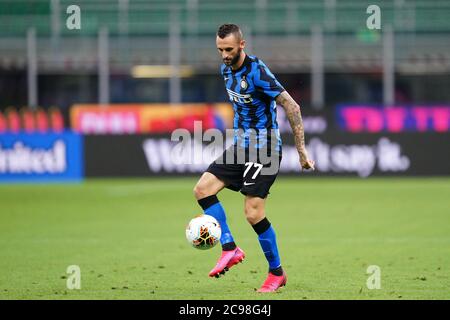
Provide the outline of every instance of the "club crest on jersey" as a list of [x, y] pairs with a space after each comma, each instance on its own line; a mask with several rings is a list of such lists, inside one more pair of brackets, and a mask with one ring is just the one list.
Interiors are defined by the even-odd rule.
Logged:
[[250, 94], [243, 94], [237, 93], [229, 89], [227, 89], [230, 101], [240, 103], [246, 104], [254, 102]]
[[240, 87], [244, 90], [246, 90], [248, 88], [248, 84], [245, 78], [246, 77], [243, 77], [240, 83]]

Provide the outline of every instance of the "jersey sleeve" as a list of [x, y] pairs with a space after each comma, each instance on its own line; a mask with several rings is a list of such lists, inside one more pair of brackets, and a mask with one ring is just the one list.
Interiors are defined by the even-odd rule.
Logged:
[[254, 84], [256, 89], [261, 92], [272, 98], [276, 98], [279, 94], [286, 90], [275, 77], [266, 65], [259, 60], [255, 74], [254, 79]]

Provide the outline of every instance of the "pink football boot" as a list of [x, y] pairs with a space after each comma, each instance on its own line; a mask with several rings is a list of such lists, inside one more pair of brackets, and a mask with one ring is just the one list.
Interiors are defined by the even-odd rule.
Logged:
[[231, 267], [243, 261], [245, 257], [245, 252], [238, 247], [237, 246], [234, 250], [226, 251], [222, 251], [222, 254], [217, 263], [215, 267], [210, 271], [209, 276], [218, 278], [220, 275], [224, 275]]
[[287, 276], [285, 272], [283, 270], [283, 275], [281, 276], [277, 276], [269, 272], [268, 276], [264, 283], [263, 284], [260, 289], [257, 290], [257, 292], [262, 293], [270, 292], [274, 292], [280, 288], [281, 287], [285, 286], [287, 282]]

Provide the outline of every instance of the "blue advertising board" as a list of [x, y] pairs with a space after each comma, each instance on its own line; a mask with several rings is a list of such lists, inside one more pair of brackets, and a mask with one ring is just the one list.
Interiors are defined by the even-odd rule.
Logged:
[[5, 182], [70, 182], [82, 180], [84, 174], [83, 143], [83, 137], [78, 134], [67, 131], [62, 133], [36, 133], [0, 134], [0, 183]]

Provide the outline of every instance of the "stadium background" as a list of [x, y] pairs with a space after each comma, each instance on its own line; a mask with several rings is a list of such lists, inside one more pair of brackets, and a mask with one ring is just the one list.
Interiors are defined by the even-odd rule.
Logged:
[[[280, 228], [280, 244], [285, 236], [289, 245], [310, 244], [315, 248], [297, 252], [303, 269], [310, 272], [317, 263], [341, 261], [337, 252], [347, 252], [347, 244], [357, 242], [345, 265], [356, 259], [361, 270], [351, 272], [360, 282], [351, 293], [344, 279], [341, 284], [347, 290], [327, 291], [331, 278], [319, 280], [313, 276], [305, 287], [301, 280], [291, 293], [277, 298], [319, 298], [443, 298], [450, 293], [448, 271], [450, 123], [450, 2], [446, 1], [266, 0], [239, 1], [171, 0], [68, 1], [64, 0], [0, 0], [0, 156], [1, 242], [5, 256], [1, 264], [1, 298], [84, 298], [233, 298], [234, 286], [225, 287], [225, 296], [203, 293], [194, 294], [180, 283], [181, 293], [161, 289], [178, 270], [162, 262], [168, 253], [163, 250], [154, 258], [141, 248], [131, 252], [139, 268], [151, 265], [164, 275], [149, 275], [146, 285], [133, 278], [138, 289], [117, 291], [134, 285], [112, 285], [92, 271], [90, 286], [81, 293], [65, 290], [65, 266], [84, 262], [96, 270], [112, 261], [112, 255], [124, 257], [103, 273], [135, 267], [126, 257], [129, 245], [114, 247], [115, 232], [123, 222], [126, 230], [120, 240], [136, 248], [142, 243], [154, 247], [160, 237], [176, 248], [173, 255], [205, 259], [204, 268], [215, 261], [211, 254], [206, 258], [184, 246], [183, 229], [186, 222], [199, 211], [191, 194], [196, 178], [210, 161], [208, 157], [192, 166], [172, 162], [170, 133], [179, 127], [194, 133], [195, 121], [201, 121], [202, 130], [231, 128], [232, 111], [219, 72], [220, 58], [215, 47], [215, 32], [222, 23], [240, 24], [247, 42], [246, 52], [261, 57], [302, 108], [308, 151], [317, 164], [315, 173], [300, 171], [289, 124], [281, 107], [277, 111], [284, 142], [282, 173], [273, 190], [273, 220], [282, 226], [293, 219], [309, 230]], [[388, 264], [399, 257], [413, 263], [422, 250], [422, 262], [409, 269], [400, 263], [391, 275], [397, 286], [379, 293], [365, 289], [364, 245], [371, 245], [380, 260]], [[239, 195], [226, 193], [222, 197], [230, 203], [230, 221], [253, 245], [240, 215]], [[381, 7], [381, 29], [368, 29], [369, 5]], [[95, 261], [86, 258], [91, 243], [100, 243]], [[25, 277], [47, 279], [33, 288]], [[68, 228], [68, 213], [75, 214], [76, 223]], [[52, 265], [53, 276], [36, 265]], [[322, 212], [323, 216], [312, 218], [306, 211]], [[73, 249], [65, 256], [61, 241]], [[196, 276], [200, 278], [200, 266], [190, 266]], [[42, 247], [42, 258], [35, 256], [36, 245]], [[177, 193], [180, 203], [167, 205]], [[247, 271], [256, 278], [256, 267], [249, 266]], [[80, 28], [73, 27], [79, 9]], [[431, 270], [443, 270], [437, 275], [423, 275]], [[201, 280], [198, 288], [213, 288]], [[167, 227], [158, 215], [168, 216]], [[329, 236], [321, 238], [321, 227]], [[247, 293], [237, 298], [254, 298]], [[122, 281], [120, 270], [115, 281]], [[410, 280], [412, 286], [397, 279]], [[375, 225], [363, 224], [366, 218]], [[112, 229], [104, 229], [107, 220]]]

